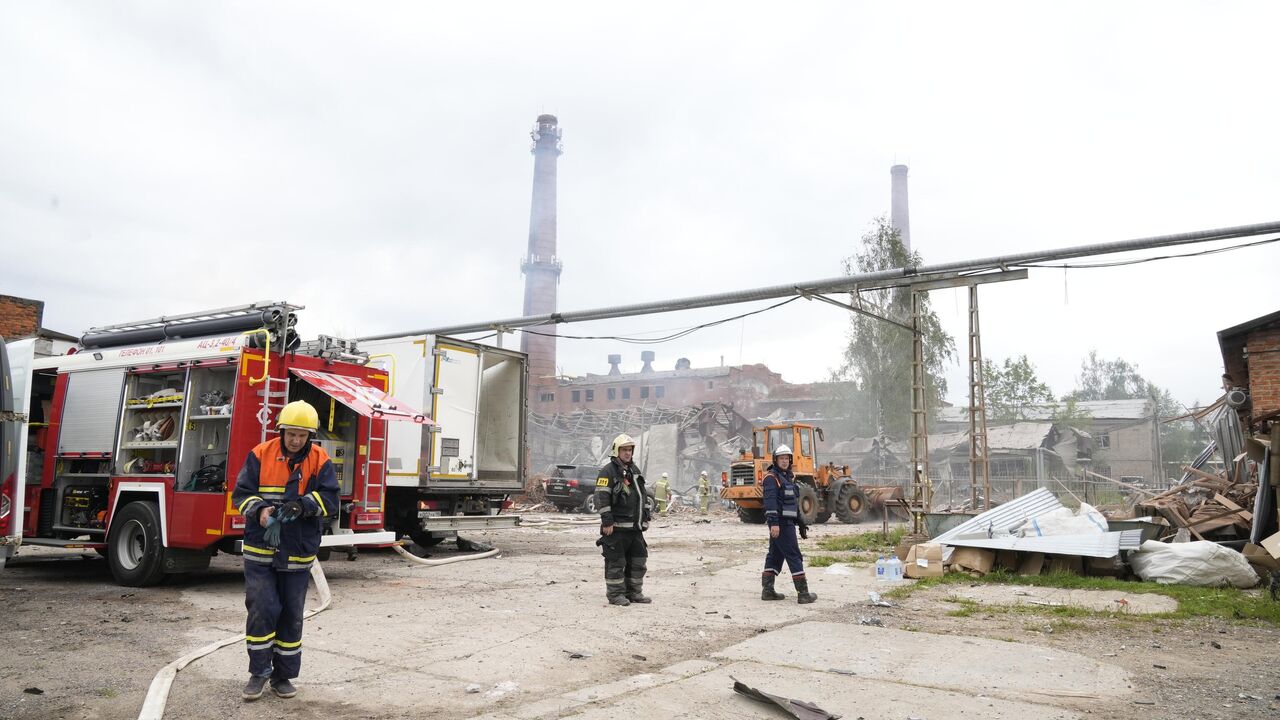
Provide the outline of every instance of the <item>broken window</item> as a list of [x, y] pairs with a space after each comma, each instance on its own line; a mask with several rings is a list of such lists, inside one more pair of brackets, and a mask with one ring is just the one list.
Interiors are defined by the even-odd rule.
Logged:
[[575, 403], [580, 402], [581, 394], [579, 390], [573, 390], [571, 393], [571, 401]]
[[640, 399], [644, 399], [649, 397], [649, 392], [650, 388], [648, 386], [644, 386], [640, 388]]
[[1108, 432], [1102, 432], [1095, 435], [1096, 447], [1104, 449], [1111, 447], [1111, 439]]
[[541, 393], [540, 398], [540, 402], [550, 402], [554, 401], [554, 393]]
[[586, 389], [585, 392], [585, 398], [587, 402], [592, 402], [594, 399], [594, 389]]
[[616, 400], [616, 388], [607, 388], [607, 400]]
[[622, 389], [622, 398], [625, 400], [630, 399], [631, 395], [631, 389], [628, 387]]
[[665, 393], [665, 386], [656, 386], [655, 390], [655, 394], [656, 398], [663, 398]]

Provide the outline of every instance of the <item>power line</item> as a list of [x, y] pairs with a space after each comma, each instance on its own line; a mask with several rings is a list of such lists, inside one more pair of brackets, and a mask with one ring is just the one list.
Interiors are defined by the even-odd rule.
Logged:
[[621, 336], [586, 336], [539, 332], [525, 328], [521, 331], [529, 334], [566, 339], [585, 340], [611, 340], [641, 345], [652, 344], [659, 344], [682, 338], [700, 330], [738, 320], [775, 309], [802, 298], [797, 296], [763, 308], [730, 317], [717, 320], [684, 329], [672, 334], [655, 338], [645, 338]]
[[1030, 268], [1096, 269], [1141, 264], [1156, 261], [1210, 255], [1274, 243], [1280, 240], [1280, 236], [1231, 246], [1200, 251], [1107, 262], [1072, 264], [1044, 264], [1030, 263], [1009, 265], [1009, 267]]

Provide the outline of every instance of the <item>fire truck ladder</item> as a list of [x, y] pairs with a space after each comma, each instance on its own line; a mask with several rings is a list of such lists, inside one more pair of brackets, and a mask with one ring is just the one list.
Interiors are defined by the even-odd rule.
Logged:
[[262, 389], [257, 391], [258, 396], [263, 399], [257, 417], [261, 426], [260, 442], [265, 442], [270, 431], [274, 430], [275, 420], [287, 402], [289, 387], [289, 379], [268, 376]]
[[369, 434], [367, 440], [367, 451], [364, 455], [363, 472], [365, 483], [362, 506], [368, 512], [381, 511], [383, 503], [383, 483], [372, 483], [371, 472], [376, 467], [385, 479], [387, 451], [388, 452], [386, 432], [387, 426], [384, 422], [381, 436], [376, 434], [378, 416], [395, 416], [399, 418], [415, 418], [413, 414], [402, 411], [395, 407], [374, 402], [372, 406], [376, 416], [369, 419]]
[[969, 341], [968, 345], [970, 390], [969, 398], [970, 470], [971, 491], [970, 510], [977, 512], [979, 479], [981, 483], [984, 510], [990, 510], [991, 497], [985, 388], [978, 305], [978, 285], [969, 285]]
[[369, 425], [368, 444], [363, 462], [364, 490], [362, 504], [363, 509], [367, 512], [376, 512], [382, 510], [383, 498], [383, 490], [382, 483], [375, 483], [370, 475], [375, 466], [385, 478], [385, 465], [387, 452], [386, 433], [387, 423], [382, 424], [382, 435], [375, 435], [378, 424], [375, 418], [370, 418]]

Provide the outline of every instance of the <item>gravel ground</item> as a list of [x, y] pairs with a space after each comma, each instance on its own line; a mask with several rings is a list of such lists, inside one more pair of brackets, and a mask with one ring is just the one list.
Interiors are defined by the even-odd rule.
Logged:
[[[166, 718], [361, 718], [515, 716], [523, 708], [551, 701], [569, 691], [712, 658], [716, 652], [771, 629], [814, 620], [849, 623], [874, 615], [886, 628], [982, 638], [1070, 651], [1129, 672], [1133, 694], [1122, 701], [1063, 696], [1052, 705], [1100, 718], [1275, 718], [1280, 711], [1280, 628], [1219, 620], [1178, 621], [1100, 617], [1071, 618], [1066, 621], [984, 607], [963, 618], [946, 614], [957, 608], [947, 587], [923, 589], [890, 609], [866, 605], [868, 567], [810, 570], [818, 604], [760, 603], [753, 577], [765, 549], [762, 527], [743, 525], [726, 512], [707, 518], [684, 514], [659, 520], [650, 532], [652, 606], [621, 610], [603, 604], [602, 566], [591, 526], [553, 525], [482, 533], [474, 538], [503, 548], [503, 558], [433, 568], [413, 567], [389, 551], [365, 551], [355, 563], [336, 557], [324, 565], [335, 597], [334, 609], [308, 622], [301, 694], [294, 700], [269, 699], [246, 705], [237, 696], [244, 679], [244, 650], [234, 645], [197, 662], [177, 676]], [[239, 557], [218, 556], [210, 571], [142, 590], [115, 586], [102, 559], [68, 551], [28, 548], [0, 574], [0, 648], [0, 718], [135, 718], [154, 672], [195, 646], [242, 631], [243, 603]], [[812, 553], [816, 539], [856, 529], [829, 523], [818, 527], [805, 546]], [[982, 663], [982, 658], [939, 658], [938, 662]], [[500, 687], [505, 678], [519, 686], [506, 697]], [[633, 652], [614, 653], [620, 637]], [[588, 652], [590, 661], [570, 658], [571, 651]], [[767, 710], [735, 717], [772, 717]], [[484, 692], [466, 692], [472, 681]]]

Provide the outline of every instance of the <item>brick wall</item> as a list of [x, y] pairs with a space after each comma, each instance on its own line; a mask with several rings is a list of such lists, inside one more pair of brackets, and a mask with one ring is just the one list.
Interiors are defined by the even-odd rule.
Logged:
[[1264, 416], [1280, 411], [1280, 327], [1255, 331], [1250, 334], [1247, 340], [1249, 391], [1252, 399], [1252, 417], [1255, 421]]
[[44, 302], [5, 295], [0, 295], [0, 337], [11, 339], [33, 336], [41, 326]]

